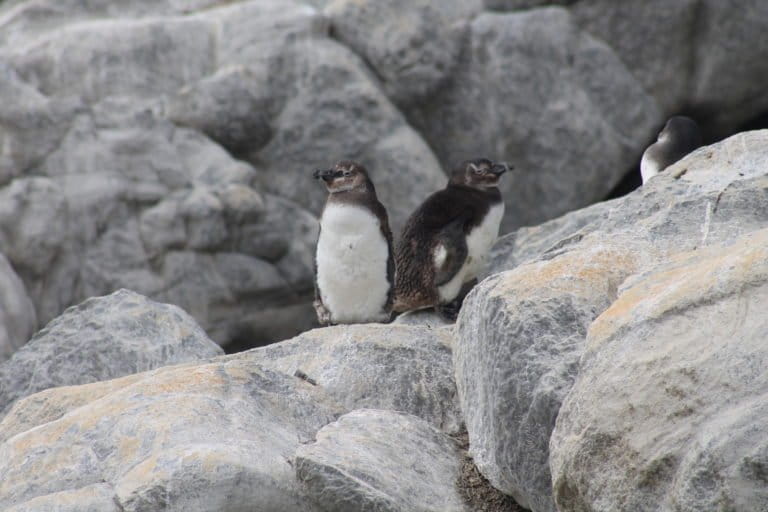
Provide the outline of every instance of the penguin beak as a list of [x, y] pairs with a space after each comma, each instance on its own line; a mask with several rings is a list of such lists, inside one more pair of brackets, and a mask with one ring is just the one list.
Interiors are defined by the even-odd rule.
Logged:
[[498, 163], [500, 164], [495, 164], [491, 167], [490, 172], [496, 176], [500, 176], [506, 172], [514, 168], [505, 163]]
[[331, 182], [335, 174], [332, 169], [318, 169], [314, 171], [313, 176], [316, 179], [322, 179], [327, 182]]

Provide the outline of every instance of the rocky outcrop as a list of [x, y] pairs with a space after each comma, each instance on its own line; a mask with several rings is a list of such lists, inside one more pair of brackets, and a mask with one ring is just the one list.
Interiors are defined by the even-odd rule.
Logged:
[[469, 511], [454, 485], [460, 473], [460, 457], [455, 442], [443, 433], [416, 417], [389, 411], [362, 409], [350, 413], [320, 430], [314, 443], [300, 446], [295, 455], [296, 475], [311, 497], [321, 509], [329, 512], [336, 511], [389, 510], [423, 512]]
[[0, 365], [0, 418], [17, 399], [52, 387], [96, 382], [177, 363], [211, 357], [221, 354], [221, 349], [211, 341], [190, 316], [176, 306], [156, 303], [132, 292], [121, 290], [107, 297], [90, 299], [66, 312], [51, 322], [8, 360]]
[[0, 363], [8, 358], [31, 337], [36, 327], [36, 317], [34, 307], [26, 292], [25, 288], [6, 258], [0, 252]]
[[628, 280], [616, 301], [590, 327], [579, 375], [559, 414], [550, 446], [555, 499], [561, 510], [634, 511], [762, 510], [767, 508], [766, 473], [768, 466], [768, 433], [765, 428], [768, 352], [765, 342], [768, 331], [768, 317], [761, 313], [768, 302], [768, 231], [762, 230], [741, 238], [735, 244], [682, 253], [646, 273]]
[[[492, 271], [508, 270], [488, 278], [467, 297], [458, 320], [454, 359], [457, 387], [469, 434], [470, 452], [482, 473], [498, 488], [514, 496], [520, 504], [535, 510], [554, 510], [549, 465], [550, 438], [558, 413], [578, 374], [585, 336], [590, 324], [616, 300], [619, 286], [631, 275], [645, 272], [677, 253], [734, 241], [740, 236], [768, 225], [768, 211], [765, 200], [768, 131], [745, 133], [692, 154], [625, 198], [594, 206], [534, 228], [524, 229], [499, 241]], [[493, 376], [478, 380], [477, 375]]]

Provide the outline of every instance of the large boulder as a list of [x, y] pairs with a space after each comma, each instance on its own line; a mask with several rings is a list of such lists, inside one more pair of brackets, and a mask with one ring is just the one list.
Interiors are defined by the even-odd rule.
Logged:
[[461, 467], [459, 451], [454, 441], [445, 434], [416, 417], [389, 411], [361, 409], [342, 416], [339, 420], [326, 426], [318, 432], [316, 442], [300, 446], [295, 455], [296, 476], [320, 508], [326, 512], [376, 510], [411, 512], [454, 512], [470, 511], [458, 492], [456, 485]]
[[6, 258], [0, 252], [0, 363], [8, 358], [31, 337], [35, 330], [37, 322], [34, 307], [23, 284]]
[[[716, 145], [700, 149], [625, 198], [599, 205], [501, 239], [498, 246], [507, 250], [496, 253], [492, 266], [497, 273], [481, 283], [466, 299], [458, 320], [454, 356], [457, 388], [469, 435], [470, 452], [482, 473], [499, 489], [514, 496], [520, 504], [536, 511], [554, 511], [549, 464], [549, 441], [561, 406], [579, 372], [579, 363], [588, 326], [617, 299], [619, 286], [629, 276], [647, 271], [677, 253], [735, 241], [739, 236], [768, 226], [768, 205], [765, 200], [768, 183], [764, 162], [768, 161], [768, 131], [744, 133]], [[477, 375], [494, 376], [478, 380]]]
[[264, 366], [291, 375], [297, 375], [322, 388], [347, 411], [363, 408], [399, 411], [419, 417], [439, 429], [451, 434], [459, 432], [463, 426], [453, 375], [451, 348], [454, 339], [450, 330], [418, 326], [366, 324], [315, 329], [290, 340], [228, 357]]
[[172, 305], [156, 303], [127, 290], [121, 290], [106, 297], [90, 299], [70, 309], [51, 322], [8, 360], [0, 364], [0, 418], [17, 399], [52, 387], [95, 382], [140, 372], [168, 365], [212, 357], [222, 353], [220, 347], [210, 340], [193, 319], [178, 307]]
[[184, 367], [170, 367], [143, 374], [139, 380], [125, 379], [99, 398], [74, 409], [62, 417], [13, 436], [0, 445], [0, 508], [39, 509], [78, 498], [100, 510], [111, 510], [116, 503], [122, 511], [153, 511], [165, 509], [196, 511], [270, 510], [275, 511], [316, 510], [296, 482], [290, 460], [300, 443], [312, 440], [317, 430], [338, 417], [338, 407], [319, 388], [292, 377], [241, 361], [220, 361]]
[[677, 510], [682, 511], [720, 510], [751, 511], [768, 509], [766, 473], [768, 466], [768, 432], [764, 419], [768, 411], [768, 346], [768, 317], [763, 313], [768, 300], [768, 229], [749, 234], [733, 244], [682, 253], [624, 285], [618, 299], [590, 327], [578, 377], [560, 412], [550, 446], [555, 499], [560, 511], [638, 511]]

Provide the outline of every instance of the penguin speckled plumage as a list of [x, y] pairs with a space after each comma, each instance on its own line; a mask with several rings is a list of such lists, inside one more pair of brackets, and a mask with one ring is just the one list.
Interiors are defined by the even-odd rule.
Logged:
[[669, 119], [659, 134], [656, 142], [650, 145], [643, 154], [640, 167], [643, 184], [662, 171], [702, 145], [702, 138], [697, 122], [685, 116], [674, 116]]
[[430, 307], [442, 307], [458, 297], [464, 285], [475, 279], [484, 266], [488, 252], [496, 240], [504, 211], [504, 204], [497, 185], [502, 174], [510, 169], [505, 164], [495, 164], [486, 158], [464, 161], [452, 171], [447, 187], [428, 197], [409, 217], [396, 248], [396, 278], [394, 311], [402, 312]]
[[321, 216], [315, 261], [315, 309], [321, 325], [389, 321], [394, 291], [394, 260], [392, 248], [392, 236], [385, 207], [378, 201], [374, 186], [363, 166], [353, 161], [339, 161], [331, 169], [314, 171], [314, 177], [324, 181], [329, 194]]

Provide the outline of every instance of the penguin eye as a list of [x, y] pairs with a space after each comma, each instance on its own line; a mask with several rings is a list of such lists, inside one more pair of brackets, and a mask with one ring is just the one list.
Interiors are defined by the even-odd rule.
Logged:
[[343, 172], [343, 176], [346, 177], [348, 177], [352, 175], [352, 171], [350, 170], [344, 170]]

